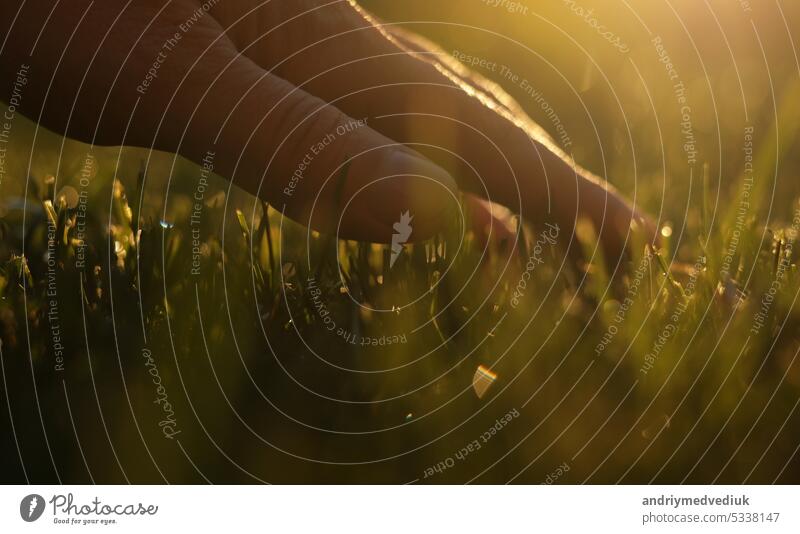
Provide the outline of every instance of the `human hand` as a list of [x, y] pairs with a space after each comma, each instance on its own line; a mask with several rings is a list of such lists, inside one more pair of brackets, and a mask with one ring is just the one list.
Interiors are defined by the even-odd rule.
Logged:
[[567, 161], [505, 93], [454, 62], [431, 44], [391, 26], [385, 26], [347, 1], [298, 0], [294, 2], [250, 0], [199, 3], [195, 0], [161, 0], [91, 2], [84, 0], [51, 7], [32, 2], [4, 2], [0, 11], [7, 40], [0, 56], [3, 95], [10, 95], [15, 72], [24, 62], [31, 65], [21, 111], [57, 132], [96, 144], [143, 146], [178, 153], [200, 164], [212, 153], [214, 170], [302, 223], [346, 238], [379, 242], [390, 242], [393, 224], [405, 210], [414, 215], [413, 240], [431, 236], [451, 217], [459, 189], [504, 205], [535, 222], [553, 220], [569, 230], [580, 215], [589, 218], [599, 230], [608, 257], [621, 255], [632, 221], [644, 220], [628, 203], [594, 177]]

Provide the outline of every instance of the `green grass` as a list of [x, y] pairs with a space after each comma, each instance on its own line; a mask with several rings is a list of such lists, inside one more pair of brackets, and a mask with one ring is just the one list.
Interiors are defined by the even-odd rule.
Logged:
[[[205, 195], [199, 232], [200, 275], [193, 275], [193, 236], [189, 216], [198, 168], [179, 162], [167, 198], [163, 156], [145, 174], [140, 152], [127, 150], [118, 169], [116, 149], [97, 150], [97, 171], [88, 190], [85, 268], [76, 268], [78, 211], [60, 202], [45, 174], [57, 172], [50, 159], [40, 157], [26, 193], [17, 179], [18, 196], [5, 194], [5, 213], [0, 222], [0, 318], [4, 380], [2, 460], [3, 481], [67, 482], [404, 482], [420, 479], [424, 482], [541, 482], [566, 462], [570, 469], [558, 482], [797, 482], [797, 403], [800, 387], [797, 256], [790, 224], [765, 226], [752, 215], [737, 223], [735, 197], [708, 236], [708, 215], [688, 218], [655, 255], [638, 242], [622, 275], [612, 276], [601, 260], [583, 268], [564, 263], [564, 235], [556, 248], [547, 246], [514, 307], [511, 300], [540, 229], [526, 229], [524, 243], [510, 256], [496, 247], [484, 252], [473, 237], [453, 228], [429, 242], [408, 247], [390, 270], [388, 248], [313, 234], [216, 178]], [[78, 190], [84, 147], [69, 143], [57, 188], [68, 182]], [[472, 376], [481, 364], [499, 375], [482, 400], [472, 392]], [[593, 228], [581, 228], [573, 248], [594, 251]], [[484, 441], [481, 436], [513, 409], [520, 414]], [[165, 439], [161, 423], [171, 411], [176, 439]], [[54, 324], [60, 329], [63, 371], [53, 346]], [[53, 271], [48, 274], [48, 228], [53, 229]], [[482, 447], [459, 457], [455, 454], [476, 440]], [[720, 274], [730, 248], [729, 275]], [[376, 338], [375, 347], [352, 341]]]

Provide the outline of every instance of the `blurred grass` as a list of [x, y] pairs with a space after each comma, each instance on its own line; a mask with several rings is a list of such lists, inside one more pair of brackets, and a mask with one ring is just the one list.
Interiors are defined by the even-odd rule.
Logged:
[[[773, 226], [762, 243], [759, 224], [749, 225], [729, 279], [712, 269], [673, 275], [662, 258], [631, 257], [630, 270], [646, 264], [639, 291], [622, 320], [615, 319], [633, 278], [608, 292], [603, 264], [594, 265], [589, 275], [558, 273], [559, 260], [537, 266], [517, 309], [509, 306], [514, 283], [527, 258], [517, 254], [494, 289], [505, 256], [495, 249], [488, 264], [481, 264], [481, 248], [469, 237], [455, 258], [455, 237], [409, 248], [391, 271], [383, 247], [333, 241], [314, 233], [308, 244], [305, 230], [251, 201], [226, 207], [222, 202], [203, 206], [201, 275], [192, 276], [192, 233], [186, 216], [140, 219], [140, 235], [133, 223], [137, 198], [135, 166], [129, 176], [98, 163], [85, 269], [75, 269], [75, 211], [58, 202], [44, 180], [27, 197], [24, 255], [19, 210], [9, 209], [3, 218], [1, 305], [4, 372], [27, 474], [34, 480], [53, 480], [32, 388], [32, 370], [54, 460], [64, 480], [86, 480], [87, 471], [76, 448], [79, 441], [97, 480], [159, 481], [161, 476], [142, 445], [144, 441], [169, 481], [203, 481], [174, 443], [161, 437], [152, 383], [141, 360], [145, 347], [152, 352], [178, 418], [182, 445], [205, 476], [218, 481], [255, 480], [221, 456], [222, 450], [260, 479], [274, 481], [395, 481], [406, 474], [410, 480], [463, 446], [513, 407], [523, 415], [490, 445], [493, 450], [456, 473], [443, 472], [437, 482], [475, 476], [514, 446], [507, 457], [478, 480], [501, 482], [535, 460], [519, 480], [536, 481], [567, 460], [578, 477], [593, 474], [593, 481], [645, 481], [658, 472], [662, 481], [680, 481], [707, 445], [711, 447], [688, 480], [709, 481], [741, 444], [720, 480], [740, 482], [777, 432], [777, 438], [750, 481], [771, 480], [789, 459], [797, 438], [782, 426], [795, 404], [800, 386], [796, 259], [785, 230]], [[47, 289], [47, 231], [49, 219], [56, 226], [57, 305], [63, 338], [65, 372], [54, 371]], [[407, 334], [408, 344], [362, 348], [327, 330], [308, 289], [312, 276], [336, 325], [360, 336]], [[748, 332], [783, 254], [791, 264], [760, 333]], [[335, 462], [355, 462], [402, 454], [444, 434], [441, 440], [400, 458], [367, 467], [331, 466], [287, 458], [256, 438], [255, 434], [292, 454]], [[487, 365], [500, 376], [487, 398], [478, 401], [469, 389], [476, 366]], [[642, 373], [643, 359], [671, 321], [676, 327], [646, 375]], [[22, 475], [7, 432], [4, 460], [7, 481]], [[419, 304], [388, 315], [359, 309], [349, 297], [378, 309], [390, 309], [421, 296]], [[708, 241], [705, 265], [719, 265], [726, 241]], [[176, 184], [191, 184], [199, 171], [184, 164], [173, 178]], [[594, 349], [612, 326], [616, 334], [599, 356]], [[76, 430], [65, 415], [64, 387], [68, 391]], [[584, 247], [594, 248], [592, 231], [580, 231]], [[166, 202], [181, 205], [179, 185]], [[677, 322], [670, 319], [680, 305], [687, 307]], [[691, 254], [704, 256], [698, 239]], [[227, 189], [223, 181], [215, 181], [215, 192]], [[796, 471], [787, 470], [782, 480], [793, 480]], [[395, 430], [362, 434], [391, 426]], [[687, 232], [700, 237], [699, 226]]]

